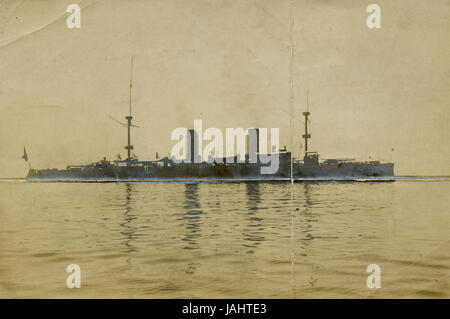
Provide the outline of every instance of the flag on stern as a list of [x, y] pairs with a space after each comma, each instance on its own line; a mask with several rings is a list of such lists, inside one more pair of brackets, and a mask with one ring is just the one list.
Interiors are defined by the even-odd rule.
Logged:
[[24, 153], [22, 157], [25, 161], [26, 163], [28, 160], [28, 158], [25, 147], [24, 145]]

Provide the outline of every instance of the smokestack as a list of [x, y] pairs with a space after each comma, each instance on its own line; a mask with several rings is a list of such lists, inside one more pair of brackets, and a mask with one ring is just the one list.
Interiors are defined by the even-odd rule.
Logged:
[[[259, 129], [257, 128], [250, 128], [246, 137], [246, 151], [247, 157], [246, 162], [249, 163], [253, 162], [254, 163], [258, 161], [259, 143]], [[252, 147], [250, 147], [250, 142], [256, 143], [256, 145], [252, 145]]]
[[190, 163], [195, 163], [195, 159], [197, 154], [195, 154], [195, 143], [198, 142], [198, 136], [194, 129], [189, 129], [188, 145], [187, 150], [187, 159], [191, 160], [190, 161]]
[[259, 153], [259, 128], [255, 128], [256, 134], [256, 141], [257, 145], [256, 146], [256, 151], [258, 155]]

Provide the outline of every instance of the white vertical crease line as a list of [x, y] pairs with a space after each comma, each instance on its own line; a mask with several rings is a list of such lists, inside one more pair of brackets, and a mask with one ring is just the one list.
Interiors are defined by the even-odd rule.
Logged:
[[290, 251], [291, 265], [291, 278], [290, 282], [291, 290], [292, 297], [295, 297], [294, 282], [294, 239], [294, 205], [293, 201], [294, 197], [294, 191], [293, 168], [293, 140], [294, 124], [293, 120], [294, 112], [294, 58], [295, 54], [294, 21], [294, 0], [290, 0], [290, 7], [291, 18], [290, 31], [291, 51], [290, 62], [290, 97], [289, 101], [290, 107], [290, 181], [291, 179], [290, 188], [290, 195], [291, 217]]
[[291, 183], [293, 183], [293, 138], [294, 124], [293, 120], [294, 110], [294, 62], [295, 52], [294, 29], [295, 26], [294, 21], [294, 0], [291, 0], [290, 3], [291, 18], [290, 31], [291, 50], [290, 63], [290, 97], [289, 101], [290, 107], [290, 173]]

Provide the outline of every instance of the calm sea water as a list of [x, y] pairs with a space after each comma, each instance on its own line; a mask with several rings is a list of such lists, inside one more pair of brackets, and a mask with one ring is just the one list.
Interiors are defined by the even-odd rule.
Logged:
[[[390, 297], [448, 298], [450, 293], [449, 281], [450, 257], [450, 181], [406, 181], [367, 183], [297, 183], [293, 186], [283, 183], [30, 183], [18, 181], [0, 181], [0, 297], [86, 298], [292, 298], [339, 297], [343, 298]], [[81, 269], [81, 289], [69, 289], [66, 285], [66, 266], [77, 263]], [[381, 289], [369, 289], [366, 284], [368, 264], [378, 264], [381, 268]]]

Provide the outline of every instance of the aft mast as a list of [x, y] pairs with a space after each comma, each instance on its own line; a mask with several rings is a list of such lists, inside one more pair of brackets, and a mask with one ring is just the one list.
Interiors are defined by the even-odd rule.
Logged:
[[305, 118], [305, 134], [301, 136], [304, 138], [305, 142], [305, 157], [307, 156], [308, 150], [308, 139], [312, 138], [311, 137], [311, 134], [308, 133], [308, 119], [310, 115], [309, 108], [309, 93], [307, 90], [306, 95], [307, 112], [303, 112], [303, 114]]
[[130, 128], [131, 130], [132, 123], [131, 106], [132, 81], [133, 73], [133, 55], [131, 58], [130, 84], [129, 85], [129, 115], [124, 118], [127, 120], [128, 139], [128, 143], [126, 147], [125, 145], [125, 149], [127, 150], [127, 163], [129, 166], [131, 159], [131, 150], [133, 149], [133, 145], [131, 145]]
[[319, 156], [317, 152], [314, 152], [308, 151], [308, 141], [311, 137], [311, 135], [308, 131], [308, 123], [310, 114], [309, 109], [309, 92], [307, 89], [306, 96], [306, 102], [307, 108], [306, 112], [302, 112], [305, 118], [305, 134], [302, 135], [302, 139], [303, 137], [305, 141], [305, 152], [304, 159], [303, 161], [305, 166], [311, 165], [315, 166], [319, 164]]

